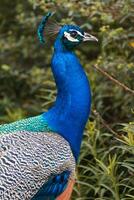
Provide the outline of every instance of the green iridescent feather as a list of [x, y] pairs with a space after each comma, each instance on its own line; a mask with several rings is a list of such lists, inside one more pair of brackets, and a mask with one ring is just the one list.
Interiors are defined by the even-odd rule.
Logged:
[[22, 131], [39, 132], [48, 132], [52, 131], [50, 127], [48, 126], [47, 122], [45, 122], [42, 115], [39, 115], [39, 116], [27, 118], [22, 120], [17, 121], [12, 123], [1, 125], [0, 126], [0, 134], [7, 134], [13, 132]]

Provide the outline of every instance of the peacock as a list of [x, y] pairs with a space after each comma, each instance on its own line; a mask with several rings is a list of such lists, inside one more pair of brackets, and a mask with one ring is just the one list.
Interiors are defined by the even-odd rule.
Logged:
[[[83, 132], [86, 123], [90, 114], [91, 102], [91, 93], [89, 81], [78, 59], [73, 50], [80, 44], [85, 41], [98, 41], [97, 38], [85, 32], [78, 25], [60, 25], [56, 22], [50, 29], [51, 33], [57, 34], [54, 44], [54, 49], [51, 63], [51, 67], [57, 88], [57, 96], [54, 104], [48, 111], [37, 116], [28, 118], [0, 126], [0, 200], [69, 200], [70, 198], [75, 180], [75, 170], [80, 150]], [[53, 13], [49, 12], [42, 19], [38, 28], [38, 37], [41, 43], [45, 44], [44, 31]]]

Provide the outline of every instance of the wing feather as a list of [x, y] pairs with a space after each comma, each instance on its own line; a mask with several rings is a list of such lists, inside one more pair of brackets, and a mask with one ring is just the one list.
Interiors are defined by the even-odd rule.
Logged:
[[45, 133], [41, 132], [37, 132], [17, 131], [19, 132], [8, 133], [10, 134], [1, 135], [0, 140], [0, 175], [1, 179], [0, 186], [0, 200], [10, 199], [14, 200], [19, 199], [17, 200], [23, 199], [28, 200], [32, 198], [39, 190], [43, 185], [43, 184], [47, 183], [50, 179], [65, 171], [69, 171], [72, 175], [75, 170], [75, 160], [74, 158], [68, 142], [63, 138], [56, 133], [46, 132]]

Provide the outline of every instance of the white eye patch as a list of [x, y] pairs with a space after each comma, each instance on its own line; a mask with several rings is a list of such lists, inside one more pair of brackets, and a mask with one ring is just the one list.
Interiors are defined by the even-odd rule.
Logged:
[[79, 42], [79, 40], [75, 38], [74, 38], [70, 35], [71, 34], [65, 31], [64, 33], [64, 37], [66, 37], [69, 41], [74, 42]]

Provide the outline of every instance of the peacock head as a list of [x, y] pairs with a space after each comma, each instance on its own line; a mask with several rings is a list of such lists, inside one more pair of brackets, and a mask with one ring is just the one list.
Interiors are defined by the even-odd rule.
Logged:
[[64, 25], [60, 30], [58, 34], [58, 38], [61, 39], [62, 43], [65, 47], [65, 48], [69, 49], [73, 49], [79, 45], [81, 43], [85, 41], [98, 41], [98, 39], [90, 34], [87, 33], [82, 30], [79, 26], [73, 25]]
[[[83, 31], [79, 26], [75, 25], [67, 25], [61, 26], [55, 22], [50, 27], [49, 24], [47, 28], [46, 28], [48, 33], [51, 34], [58, 34], [57, 38], [56, 39], [56, 43], [58, 40], [63, 47], [64, 48], [68, 50], [71, 50], [78, 46], [81, 43], [85, 41], [98, 41], [98, 39], [94, 36], [90, 34]], [[44, 34], [44, 30], [46, 26], [48, 19], [48, 18], [53, 14], [49, 12], [46, 16], [43, 17], [41, 22], [38, 28], [38, 37], [41, 43], [45, 43]]]

